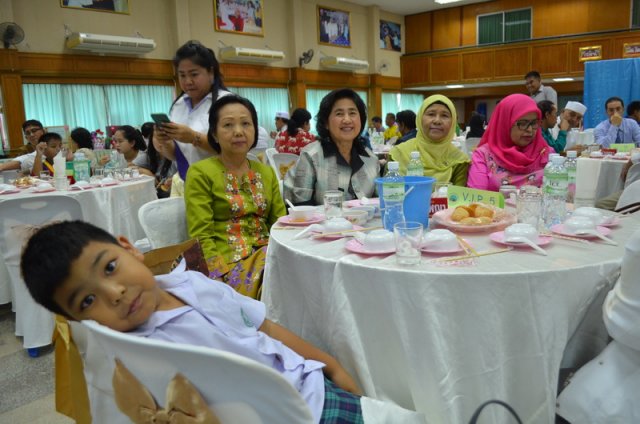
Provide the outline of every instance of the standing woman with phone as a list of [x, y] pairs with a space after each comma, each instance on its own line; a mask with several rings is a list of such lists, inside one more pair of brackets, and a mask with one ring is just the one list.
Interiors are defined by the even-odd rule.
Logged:
[[158, 125], [154, 135], [163, 147], [162, 155], [175, 161], [181, 178], [185, 179], [189, 165], [198, 161], [217, 154], [207, 141], [209, 110], [212, 103], [220, 97], [230, 94], [224, 85], [220, 67], [213, 51], [194, 39], [186, 43], [177, 50], [173, 62], [174, 67], [182, 92], [176, 99], [171, 107], [169, 115], [171, 122]]

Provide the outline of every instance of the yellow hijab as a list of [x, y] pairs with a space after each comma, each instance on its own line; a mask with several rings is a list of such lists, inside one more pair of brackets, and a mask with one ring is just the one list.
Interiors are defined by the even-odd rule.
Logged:
[[[404, 174], [412, 151], [419, 151], [422, 162], [425, 169], [425, 175], [434, 177], [439, 182], [450, 182], [451, 180], [454, 166], [463, 163], [469, 163], [470, 159], [467, 155], [451, 143], [455, 135], [457, 113], [454, 105], [448, 97], [441, 95], [432, 95], [424, 100], [416, 117], [416, 125], [417, 133], [416, 137], [391, 149], [390, 154], [392, 160], [398, 161], [400, 165], [400, 172]], [[422, 118], [427, 108], [437, 101], [444, 103], [451, 112], [452, 121], [451, 128], [443, 141], [435, 142], [427, 137], [422, 128]]]

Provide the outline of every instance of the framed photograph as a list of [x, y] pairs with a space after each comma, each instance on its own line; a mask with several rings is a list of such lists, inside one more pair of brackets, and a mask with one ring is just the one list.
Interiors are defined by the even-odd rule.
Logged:
[[382, 20], [380, 20], [380, 49], [391, 50], [401, 52], [401, 25], [396, 23]]
[[238, 34], [257, 36], [263, 36], [263, 0], [213, 0], [214, 10], [215, 30], [219, 32], [228, 32]]
[[322, 6], [318, 6], [318, 42], [321, 44], [349, 48], [351, 47], [350, 33], [350, 16], [348, 11], [329, 8]]
[[625, 43], [623, 46], [623, 57], [639, 57], [640, 55], [640, 43], [636, 42], [637, 43]]
[[579, 61], [581, 62], [594, 60], [598, 60], [602, 59], [602, 46], [598, 45], [599, 46], [595, 46], [583, 47], [579, 48]]
[[61, 7], [66, 8], [87, 10], [126, 14], [130, 14], [129, 7], [129, 0], [60, 0]]

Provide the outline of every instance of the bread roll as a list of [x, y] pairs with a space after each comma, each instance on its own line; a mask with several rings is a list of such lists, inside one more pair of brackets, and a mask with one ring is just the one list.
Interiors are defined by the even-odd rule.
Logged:
[[462, 206], [457, 206], [454, 210], [451, 216], [452, 220], [457, 222], [462, 220], [471, 216], [470, 212], [468, 211], [466, 207]]

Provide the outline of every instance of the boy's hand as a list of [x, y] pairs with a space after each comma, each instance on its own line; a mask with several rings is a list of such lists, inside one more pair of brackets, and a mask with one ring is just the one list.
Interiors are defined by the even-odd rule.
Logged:
[[355, 381], [348, 372], [338, 365], [335, 370], [331, 372], [327, 372], [327, 377], [335, 384], [342, 389], [346, 391], [354, 394], [360, 396], [364, 394]]
[[45, 142], [39, 142], [36, 146], [35, 151], [36, 149], [37, 155], [43, 155], [45, 150], [47, 147], [47, 143]]

